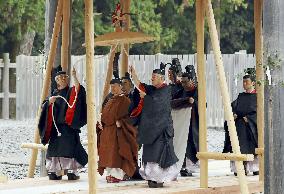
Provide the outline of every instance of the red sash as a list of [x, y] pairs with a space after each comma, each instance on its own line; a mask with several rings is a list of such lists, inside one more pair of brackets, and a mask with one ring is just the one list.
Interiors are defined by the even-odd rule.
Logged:
[[[71, 126], [73, 120], [76, 107], [76, 101], [74, 105], [72, 108], [70, 108], [68, 107], [66, 112], [65, 119], [66, 123], [70, 126]], [[75, 86], [73, 86], [71, 92], [69, 99], [69, 104], [72, 105], [75, 99], [76, 95]], [[77, 96], [78, 95], [80, 87], [79, 87], [77, 92]], [[76, 100], [77, 102], [77, 99]]]

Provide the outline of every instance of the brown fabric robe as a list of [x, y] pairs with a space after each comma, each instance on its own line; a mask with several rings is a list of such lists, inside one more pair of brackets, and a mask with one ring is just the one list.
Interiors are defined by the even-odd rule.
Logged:
[[[128, 115], [128, 110], [130, 103], [130, 99], [123, 95], [115, 96], [110, 99], [104, 107], [102, 111], [101, 122], [102, 120], [103, 130], [99, 131], [98, 136], [98, 147], [99, 159], [98, 170], [101, 176], [104, 172], [105, 167], [112, 168], [119, 168], [123, 170], [128, 176], [132, 176], [134, 174], [136, 167], [138, 151], [138, 145], [136, 139], [137, 129], [131, 125], [130, 119]], [[119, 129], [116, 125], [116, 121], [120, 122], [121, 126]]]

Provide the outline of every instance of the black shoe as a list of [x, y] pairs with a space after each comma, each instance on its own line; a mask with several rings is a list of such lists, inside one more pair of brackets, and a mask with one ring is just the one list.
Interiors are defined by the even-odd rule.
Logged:
[[69, 180], [76, 180], [80, 179], [80, 176], [78, 176], [73, 173], [67, 173], [68, 179]]
[[187, 169], [183, 169], [179, 171], [181, 172], [180, 173], [182, 177], [188, 177], [193, 176], [191, 172], [190, 173]]
[[163, 183], [158, 183], [155, 181], [148, 180], [148, 184], [149, 188], [162, 188], [163, 187]]
[[162, 188], [163, 187], [163, 183], [157, 183], [158, 188]]
[[259, 171], [255, 171], [257, 172], [253, 172], [254, 177], [255, 176], [259, 175]]
[[57, 176], [56, 173], [49, 173], [48, 176], [49, 176], [49, 180], [62, 180], [62, 176]]

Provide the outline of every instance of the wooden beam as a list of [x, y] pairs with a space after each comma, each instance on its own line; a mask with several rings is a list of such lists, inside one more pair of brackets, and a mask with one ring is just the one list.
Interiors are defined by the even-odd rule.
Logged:
[[3, 175], [0, 175], [0, 183], [6, 183], [8, 181], [8, 177]]
[[[218, 34], [215, 21], [212, 5], [211, 0], [206, 0], [207, 4], [206, 5], [206, 13], [209, 29], [211, 42], [212, 44], [215, 61], [216, 68], [219, 81], [219, 84], [221, 92], [224, 107], [225, 119], [227, 120], [230, 138], [232, 147], [233, 153], [240, 154], [240, 148], [236, 130], [236, 128], [233, 116], [228, 87], [225, 74], [223, 62], [219, 43], [218, 38]], [[240, 185], [241, 193], [245, 194], [249, 193], [247, 182], [244, 170], [243, 162], [239, 161], [235, 161]]]
[[113, 62], [115, 55], [116, 50], [115, 46], [112, 46], [110, 51], [108, 64], [107, 71], [106, 79], [105, 80], [103, 93], [102, 100], [104, 100], [108, 94], [110, 89], [110, 82], [112, 78], [113, 72]]
[[[204, 7], [204, 0], [197, 0], [196, 3], [196, 25], [197, 47], [197, 71], [198, 77], [197, 75], [198, 81], [198, 102], [199, 124], [199, 151], [202, 152], [207, 152], [207, 135], [206, 112], [206, 81], [205, 76], [206, 68], [205, 70], [204, 51], [204, 20], [205, 16]], [[203, 188], [207, 188], [208, 186], [208, 160], [205, 158], [201, 158], [200, 161], [200, 187]]]
[[[40, 102], [41, 104], [48, 95], [49, 88], [51, 79], [51, 72], [53, 64], [55, 59], [56, 53], [56, 51], [60, 30], [62, 18], [63, 0], [59, 0], [58, 2], [56, 15], [54, 24], [53, 33], [51, 41], [50, 51], [48, 57], [48, 59], [46, 67], [46, 71], [44, 79], [43, 85]], [[38, 152], [37, 148], [32, 150], [32, 155], [30, 159], [28, 174], [28, 177], [31, 178], [34, 176], [35, 167], [36, 165], [36, 161]], [[35, 132], [34, 141], [37, 145], [40, 141], [38, 129], [36, 128]], [[37, 114], [37, 126], [39, 121], [39, 117], [41, 112], [41, 105], [40, 103], [39, 108]]]
[[199, 159], [204, 159], [208, 160], [209, 159], [220, 160], [224, 160], [241, 161], [253, 161], [254, 159], [254, 155], [252, 154], [241, 154], [227, 153], [209, 152], [199, 152], [198, 151], [197, 156]]
[[86, 70], [87, 98], [87, 114], [88, 144], [88, 168], [89, 194], [96, 194], [97, 184], [97, 176], [96, 178], [97, 170], [97, 137], [95, 132], [96, 130], [96, 124], [97, 120], [96, 116], [95, 103], [94, 74], [95, 76], [94, 57], [94, 29], [93, 10], [94, 12], [93, 5], [93, 0], [85, 0], [85, 31], [86, 53], [86, 66], [87, 72]]
[[68, 72], [68, 67], [70, 62], [69, 59], [69, 49], [70, 31], [70, 10], [71, 4], [70, 0], [64, 0], [63, 5], [64, 9], [63, 10], [62, 31], [62, 37], [61, 56], [61, 66], [63, 71]]
[[45, 147], [43, 144], [31, 143], [22, 143], [21, 146], [21, 148], [36, 149], [47, 150], [48, 146], [49, 145], [45, 145]]
[[259, 155], [264, 155], [264, 148], [256, 148], [255, 151], [256, 154]]
[[9, 53], [4, 53], [3, 55], [4, 61], [3, 76], [3, 80], [2, 85], [4, 97], [2, 101], [2, 118], [5, 119], [9, 119], [9, 63], [10, 65]]
[[[43, 144], [31, 143], [22, 143], [20, 147], [23, 148], [32, 149], [36, 149], [47, 150], [48, 146], [48, 144], [44, 145]], [[83, 141], [81, 142], [83, 146], [86, 145], [88, 145], [88, 141]]]
[[[256, 80], [257, 102], [257, 119], [258, 139], [258, 147], [262, 149], [264, 149], [264, 80], [263, 59], [263, 49], [262, 22], [263, 0], [254, 0], [254, 16], [255, 38], [255, 45], [256, 67]], [[259, 156], [259, 180], [262, 181], [264, 180], [264, 155], [262, 154], [260, 155]]]
[[[123, 77], [128, 70], [129, 62], [129, 56], [128, 58], [129, 52], [129, 44], [124, 44], [122, 45], [121, 46], [121, 50], [122, 56], [120, 72], [120, 77]], [[123, 12], [126, 13], [130, 13], [130, 10], [131, 0], [121, 0], [121, 1], [123, 8]], [[123, 31], [129, 31], [131, 22], [131, 18], [129, 14], [127, 14], [125, 15], [126, 19], [125, 26], [124, 25]]]

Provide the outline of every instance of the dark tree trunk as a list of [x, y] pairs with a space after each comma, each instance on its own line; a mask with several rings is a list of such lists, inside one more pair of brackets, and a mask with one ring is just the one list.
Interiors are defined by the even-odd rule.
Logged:
[[264, 182], [265, 190], [264, 194], [270, 194], [283, 193], [284, 187], [284, 147], [284, 88], [282, 83], [284, 76], [283, 60], [284, 58], [284, 38], [283, 34], [284, 28], [284, 1], [274, 0], [269, 1], [264, 1], [264, 11], [263, 15], [264, 23], [264, 58], [268, 66], [267, 59], [269, 55], [273, 56], [277, 53], [282, 60], [277, 68], [273, 68], [271, 72], [272, 84], [266, 87], [265, 96], [265, 146], [265, 184]]
[[32, 51], [34, 39], [36, 34], [35, 31], [30, 31], [32, 32], [27, 32], [24, 36], [20, 44], [19, 50], [18, 54], [21, 55], [21, 54], [29, 56], [29, 54], [30, 56]]
[[[50, 49], [50, 45], [53, 31], [54, 22], [57, 8], [58, 0], [46, 0], [46, 4], [45, 21], [45, 53], [47, 57]], [[57, 53], [54, 65], [53, 67], [57, 67], [60, 65], [61, 57], [61, 32], [58, 40], [57, 51]]]

